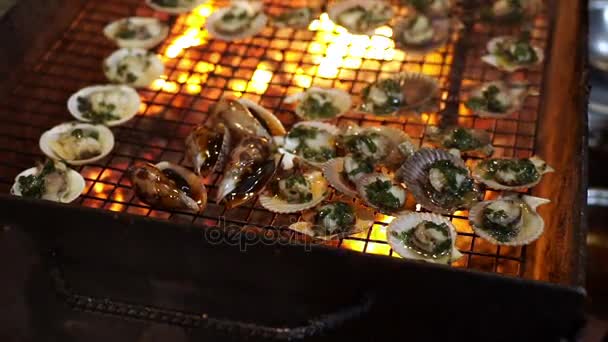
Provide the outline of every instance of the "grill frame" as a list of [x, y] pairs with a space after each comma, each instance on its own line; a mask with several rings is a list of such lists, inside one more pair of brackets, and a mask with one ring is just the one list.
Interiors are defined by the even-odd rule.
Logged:
[[[567, 282], [574, 283], [581, 279], [582, 270], [579, 268], [573, 268], [579, 272], [577, 274], [573, 274], [571, 268], [567, 271], [563, 271], [563, 274], [553, 276], [553, 279], [541, 274], [539, 275], [537, 269], [535, 274], [529, 269], [540, 267], [538, 266], [547, 261], [542, 259], [544, 258], [538, 256], [536, 249], [532, 249], [532, 253], [536, 255], [534, 263], [531, 267], [526, 268], [528, 269], [519, 268], [517, 274], [528, 278], [543, 280], [550, 280], [556, 282]], [[450, 74], [444, 76], [452, 80], [450, 89], [448, 89], [451, 94], [455, 94], [460, 93], [460, 82], [455, 82], [454, 79], [458, 79], [460, 77], [453, 75], [463, 71], [458, 69], [466, 67], [456, 62], [452, 66], [452, 70]], [[27, 134], [31, 136], [38, 136], [38, 134], [54, 125], [47, 122], [46, 124], [40, 125], [37, 127], [31, 126], [26, 128]], [[24, 168], [31, 163], [32, 157], [41, 155], [36, 151], [34, 151], [25, 158], [19, 156], [15, 156], [13, 160], [20, 164], [20, 166]], [[449, 112], [451, 111], [457, 113], [458, 102], [453, 99], [448, 99], [446, 102], [446, 106], [443, 112]], [[496, 253], [480, 254], [479, 256], [499, 259], [504, 259], [509, 260], [509, 257], [504, 258], [500, 253], [500, 249], [496, 249]], [[580, 252], [580, 243], [574, 240], [570, 241], [566, 241], [566, 243], [571, 243], [575, 246], [571, 246], [570, 249], [575, 251], [578, 249]], [[94, 180], [99, 183], [99, 179], [104, 171], [109, 168], [106, 167], [110, 161], [107, 161], [103, 169], [95, 177], [88, 180]], [[74, 81], [79, 84], [83, 86], [87, 85], [91, 82], [81, 79], [75, 79]], [[66, 116], [62, 116], [64, 117], [51, 119], [50, 122], [58, 123], [61, 121], [65, 121]], [[4, 178], [3, 176], [2, 181], [4, 187], [13, 181], [9, 178]], [[466, 54], [466, 49], [462, 48], [453, 48], [458, 53], [464, 55]], [[555, 232], [551, 232], [550, 237], [542, 238], [548, 241], [556, 236], [560, 236]], [[105, 199], [101, 204], [102, 206], [106, 206], [111, 203], [111, 204], [115, 204], [110, 200]], [[525, 257], [527, 252], [523, 252], [520, 257], [515, 259], [516, 262], [522, 261]], [[363, 240], [366, 245], [370, 240], [371, 230]], [[578, 230], [580, 235], [584, 235], [584, 227], [581, 225]], [[100, 80], [101, 71], [97, 71], [95, 76], [91, 76]], [[474, 242], [473, 242], [475, 238], [471, 236], [472, 239], [471, 244], [471, 250], [474, 250]], [[180, 223], [182, 216], [177, 215], [175, 221]], [[40, 68], [34, 65], [32, 69], [34, 73]], [[34, 142], [33, 146], [29, 146], [29, 148], [35, 148], [35, 143], [32, 139], [27, 144]], [[495, 271], [498, 263], [494, 261], [493, 266], [493, 270]], [[82, 1], [82, 6], [85, 6], [85, 10], [89, 3]], [[371, 239], [371, 243], [382, 242], [379, 240]], [[457, 116], [445, 116], [442, 118], [449, 118], [453, 119]], [[543, 110], [539, 108], [537, 112], [539, 116]], [[536, 134], [535, 140], [539, 140], [539, 136], [542, 134]], [[461, 44], [465, 44], [465, 41], [462, 39], [458, 41]], [[169, 150], [169, 152], [176, 152], [180, 150], [176, 149], [174, 150]], [[466, 30], [472, 30], [472, 26], [468, 26]], [[580, 260], [580, 256], [573, 256], [573, 259], [576, 258]], [[546, 64], [550, 63], [550, 58], [547, 58]], [[470, 255], [477, 255], [474, 251], [473, 253], [467, 253]], [[15, 168], [14, 171], [15, 175], [19, 170]], [[549, 262], [553, 263], [557, 262], [554, 260], [549, 260]], [[580, 263], [580, 261], [572, 261], [575, 264]], [[121, 129], [121, 131], [127, 130], [128, 126], [124, 129]], [[120, 134], [117, 134], [118, 139], [120, 140]], [[458, 60], [455, 55], [453, 60]], [[406, 127], [410, 122], [405, 122]], [[403, 124], [396, 120], [397, 124]], [[544, 192], [541, 188], [538, 192]], [[252, 212], [257, 208], [251, 208]], [[572, 227], [572, 230], [576, 230], [576, 227]], [[16, 136], [13, 136], [13, 138], [20, 139]], [[539, 85], [540, 86], [545, 87], [545, 84]], [[61, 105], [64, 103], [57, 103], [57, 105]], [[457, 216], [456, 219], [463, 219]], [[184, 118], [188, 114], [184, 113]], [[286, 232], [281, 231], [281, 235]], [[14, 148], [12, 152], [17, 151]], [[544, 79], [544, 83], [548, 80]], [[157, 159], [149, 159], [151, 161]], [[150, 214], [154, 213], [150, 210]], [[250, 213], [246, 216], [250, 217]], [[213, 215], [209, 215], [210, 217], [214, 217]], [[30, 54], [35, 55], [35, 52]], [[548, 232], [546, 232], [546, 235], [549, 235]], [[3, 162], [5, 167], [7, 165]], [[200, 48], [204, 50], [204, 47]], [[74, 88], [75, 91], [78, 88]], [[196, 220], [192, 220], [196, 223]], [[135, 206], [138, 207], [137, 203]], [[463, 235], [467, 236], [466, 233]], [[573, 281], [572, 279], [577, 279]], [[71, 4], [74, 5], [74, 2]], [[71, 25], [74, 27], [74, 24]], [[132, 9], [136, 7], [132, 7]], [[41, 49], [42, 51], [45, 49]], [[540, 266], [542, 268], [544, 266]], [[552, 267], [555, 269], [556, 267]]]

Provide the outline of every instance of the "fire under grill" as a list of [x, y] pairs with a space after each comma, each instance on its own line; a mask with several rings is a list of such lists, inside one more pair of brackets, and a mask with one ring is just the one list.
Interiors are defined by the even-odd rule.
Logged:
[[[86, 179], [86, 188], [76, 205], [202, 226], [230, 225], [277, 233], [282, 237], [300, 241], [306, 238], [286, 229], [287, 225], [299, 219], [299, 215], [273, 214], [255, 202], [230, 210], [213, 202], [219, 173], [204, 179], [209, 191], [210, 202], [204, 212], [197, 214], [152, 209], [135, 198], [125, 171], [135, 163], [168, 161], [188, 166], [184, 152], [184, 140], [194, 126], [205, 122], [209, 108], [224, 95], [247, 98], [261, 104], [272, 112], [289, 128], [296, 120], [292, 105], [284, 103], [284, 97], [312, 86], [340, 88], [356, 96], [371, 81], [403, 71], [422, 72], [439, 80], [441, 88], [440, 111], [413, 117], [376, 117], [350, 113], [336, 120], [338, 125], [353, 124], [364, 126], [386, 125], [404, 130], [420, 146], [426, 145], [425, 130], [430, 125], [457, 125], [490, 131], [496, 156], [527, 157], [535, 154], [539, 113], [542, 97], [529, 96], [522, 110], [506, 119], [486, 119], [473, 116], [463, 105], [464, 95], [470, 88], [483, 82], [502, 79], [504, 74], [481, 62], [487, 40], [498, 35], [516, 33], [518, 29], [481, 24], [473, 14], [477, 1], [461, 1], [457, 8], [463, 26], [462, 30], [452, 32], [448, 44], [437, 51], [423, 56], [410, 55], [394, 47], [391, 27], [381, 27], [371, 36], [352, 35], [332, 23], [325, 12], [306, 29], [297, 30], [268, 27], [255, 37], [236, 42], [213, 40], [204, 29], [205, 21], [215, 8], [225, 5], [221, 0], [202, 5], [189, 14], [172, 17], [153, 11], [139, 0], [108, 0], [104, 1], [87, 1], [70, 26], [39, 60], [19, 76], [10, 93], [0, 101], [0, 192], [8, 193], [16, 174], [44, 158], [37, 145], [41, 133], [57, 124], [72, 120], [66, 109], [67, 97], [84, 86], [107, 83], [100, 65], [116, 47], [103, 37], [102, 30], [107, 23], [125, 16], [155, 16], [171, 23], [170, 35], [156, 50], [165, 65], [165, 74], [148, 88], [139, 90], [143, 102], [138, 115], [124, 125], [112, 128], [116, 138], [115, 150], [107, 157], [93, 164], [75, 168]], [[526, 267], [526, 248], [493, 245], [475, 236], [469, 225], [466, 212], [459, 211], [450, 216], [459, 233], [455, 245], [466, 255], [451, 266], [520, 276]], [[375, 225], [367, 231], [326, 244], [366, 253], [398, 257], [386, 242], [386, 226], [392, 218], [377, 213]], [[545, 12], [527, 26], [535, 44], [544, 48], [550, 46], [551, 26], [548, 16]], [[534, 90], [542, 92], [544, 66], [537, 70], [521, 72], [514, 75], [530, 83]], [[311, 6], [308, 1], [264, 1], [269, 14], [281, 13], [288, 7]], [[499, 194], [486, 190], [486, 198], [494, 198]], [[415, 210], [415, 203], [411, 200], [410, 209]]]

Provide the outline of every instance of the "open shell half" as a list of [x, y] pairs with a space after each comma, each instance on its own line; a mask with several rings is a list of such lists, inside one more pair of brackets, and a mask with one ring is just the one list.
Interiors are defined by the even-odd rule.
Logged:
[[[211, 35], [217, 39], [228, 41], [234, 41], [243, 39], [254, 36], [264, 29], [268, 20], [267, 16], [263, 13], [262, 3], [257, 1], [233, 1], [230, 7], [221, 8], [212, 13], [207, 20], [206, 24], [206, 28]], [[237, 19], [243, 16], [243, 20]]]
[[[84, 88], [73, 94], [68, 100], [67, 106], [70, 114], [80, 121], [100, 123], [109, 126], [116, 126], [124, 123], [128, 121], [138, 113], [141, 103], [140, 95], [134, 89], [128, 86], [122, 85], [97, 85]], [[114, 106], [111, 112], [112, 117], [108, 117], [108, 105]]]
[[[477, 185], [473, 183], [468, 170], [463, 160], [444, 150], [437, 149], [423, 148], [412, 155], [401, 167], [397, 172], [397, 178], [404, 181], [414, 196], [417, 202], [427, 209], [434, 212], [444, 214], [450, 214], [459, 209], [465, 208], [469, 208], [477, 202], [482, 195]], [[463, 189], [462, 194], [456, 195], [444, 190], [440, 191], [435, 190], [435, 186], [444, 184], [449, 181], [446, 179], [439, 179], [441, 175], [431, 171], [431, 167], [442, 160], [450, 166], [459, 170], [459, 175], [454, 177], [459, 181], [458, 185], [459, 189]]]
[[426, 137], [428, 141], [438, 147], [446, 149], [456, 149], [462, 153], [470, 156], [487, 157], [493, 154], [494, 149], [491, 143], [491, 136], [487, 131], [467, 128], [463, 127], [450, 127], [443, 129], [441, 129], [435, 126], [428, 126], [426, 132]]
[[[492, 243], [500, 245], [517, 246], [529, 244], [538, 239], [542, 234], [544, 230], [544, 221], [540, 215], [536, 212], [536, 208], [541, 205], [551, 202], [546, 199], [525, 195], [516, 194], [518, 195], [508, 195], [496, 200], [480, 202], [472, 208], [469, 213], [469, 220], [475, 233], [484, 239]], [[502, 210], [500, 219], [495, 218], [491, 220], [489, 219], [497, 210]], [[502, 222], [506, 227], [497, 225], [496, 222]], [[489, 225], [496, 225], [490, 228]]]
[[[63, 163], [58, 161], [48, 160], [45, 164], [30, 168], [22, 172], [16, 176], [14, 184], [11, 189], [11, 194], [16, 196], [29, 197], [24, 193], [19, 180], [22, 177], [44, 177], [45, 190], [40, 197], [33, 197], [41, 199], [64, 203], [68, 203], [72, 202], [80, 196], [85, 187], [85, 182], [83, 177], [77, 172], [69, 168]], [[43, 176], [42, 173], [48, 163], [53, 164], [55, 171], [47, 175]]]
[[163, 41], [167, 37], [169, 30], [169, 26], [156, 18], [146, 17], [130, 17], [117, 20], [107, 25], [103, 31], [105, 36], [121, 48], [136, 48], [149, 49], [154, 47]]
[[[458, 250], [455, 245], [457, 235], [454, 227], [450, 220], [442, 216], [436, 214], [411, 212], [397, 217], [387, 226], [387, 240], [389, 244], [395, 252], [404, 258], [409, 259], [421, 260], [433, 263], [443, 264], [447, 264], [458, 259], [463, 256]], [[438, 226], [442, 230], [434, 230], [432, 234], [427, 235], [427, 231], [418, 225], [430, 222]], [[442, 253], [433, 254], [432, 248], [440, 247], [443, 242]]]
[[384, 126], [363, 127], [352, 125], [344, 129], [339, 138], [339, 147], [348, 154], [352, 154], [360, 158], [369, 159], [380, 164], [392, 169], [398, 168], [403, 162], [417, 147], [406, 133], [402, 130], [396, 128]]
[[279, 119], [264, 108], [249, 100], [243, 99], [237, 99], [230, 97], [223, 97], [210, 109], [210, 115], [212, 124], [222, 123], [229, 128], [235, 139], [240, 139], [244, 137], [253, 135], [263, 137], [270, 139], [272, 136], [285, 134], [285, 129]]
[[[534, 94], [526, 84], [510, 85], [501, 81], [494, 81], [485, 83], [471, 91], [465, 105], [477, 115], [481, 117], [500, 118], [504, 118], [520, 110], [527, 96]], [[496, 108], [489, 107], [487, 96], [491, 96], [500, 106]]]
[[164, 65], [158, 56], [153, 52], [142, 49], [134, 48], [123, 48], [116, 51], [103, 61], [103, 69], [106, 76], [111, 82], [126, 84], [138, 88], [146, 87], [163, 74], [164, 70]]
[[482, 56], [482, 61], [495, 67], [500, 70], [507, 72], [513, 72], [524, 69], [531, 69], [541, 64], [544, 60], [544, 51], [540, 48], [536, 46], [531, 46], [536, 55], [536, 61], [532, 63], [520, 64], [510, 62], [499, 56], [500, 46], [516, 40], [516, 38], [512, 36], [500, 36], [492, 39], [487, 43], [487, 50], [489, 54]]
[[113, 133], [106, 126], [75, 122], [69, 122], [58, 125], [42, 134], [39, 140], [39, 146], [43, 153], [50, 158], [56, 160], [60, 160], [72, 165], [83, 165], [95, 162], [105, 157], [112, 151], [115, 142]]
[[[357, 198], [359, 194], [356, 187], [356, 182], [362, 177], [374, 171], [375, 169], [373, 163], [365, 160], [359, 160], [350, 155], [346, 155], [348, 156], [331, 159], [322, 166], [323, 173], [330, 185], [341, 193], [352, 198]], [[361, 167], [362, 163], [367, 164], [363, 168]], [[349, 175], [349, 171], [354, 173]]]
[[343, 27], [353, 34], [373, 34], [374, 30], [379, 27], [388, 23], [393, 16], [394, 12], [389, 3], [379, 0], [343, 0], [335, 3], [327, 9], [329, 17], [334, 23]]
[[525, 189], [533, 187], [541, 181], [544, 174], [554, 172], [554, 169], [548, 165], [545, 161], [536, 156], [525, 159], [508, 158], [496, 159], [488, 159], [480, 161], [474, 166], [472, 174], [475, 180], [488, 186], [489, 188], [499, 190], [514, 190]]
[[176, 15], [185, 13], [189, 12], [194, 9], [194, 8], [207, 2], [207, 0], [177, 0], [174, 5], [167, 5], [164, 0], [146, 0], [146, 4], [152, 8], [157, 11]]
[[[355, 203], [347, 199], [337, 198], [322, 205], [314, 209], [304, 212], [301, 217], [302, 221], [290, 224], [289, 229], [316, 238], [323, 240], [327, 240], [341, 238], [361, 232], [365, 231], [373, 225], [374, 221], [374, 213], [371, 209]], [[326, 217], [319, 217], [321, 211], [335, 210], [336, 206], [347, 207], [351, 209], [355, 219], [350, 227], [335, 229], [328, 229], [327, 225], [332, 223], [322, 219]]]
[[409, 53], [424, 55], [437, 49], [444, 45], [448, 40], [450, 36], [450, 29], [454, 20], [446, 17], [433, 17], [411, 11], [396, 23], [393, 29], [393, 39], [397, 47]]
[[336, 142], [339, 129], [335, 126], [324, 122], [314, 121], [303, 121], [295, 124], [287, 135], [282, 140], [282, 146], [285, 151], [296, 155], [309, 164], [316, 167], [321, 168], [325, 162], [336, 157]]
[[260, 204], [265, 208], [272, 212], [279, 213], [293, 213], [300, 212], [313, 207], [322, 202], [329, 194], [328, 184], [320, 171], [316, 170], [306, 170], [306, 168], [295, 168], [286, 172], [282, 172], [266, 189], [259, 197]]
[[200, 126], [195, 127], [186, 139], [186, 154], [188, 158], [192, 163], [196, 173], [202, 176], [206, 176], [213, 172], [218, 172], [222, 170], [231, 148], [231, 137], [229, 129], [223, 123], [219, 123], [212, 127]]
[[436, 101], [439, 91], [439, 85], [437, 79], [428, 76], [420, 73], [403, 72], [397, 74], [393, 77], [380, 79], [363, 89], [361, 95], [357, 109], [361, 112], [380, 116], [416, 114], [428, 110], [437, 105]]
[[298, 102], [295, 109], [296, 115], [305, 120], [330, 120], [343, 115], [349, 111], [352, 105], [352, 100], [349, 94], [342, 90], [333, 88], [327, 89], [316, 87], [312, 87], [303, 92], [286, 97], [284, 103], [291, 103]]
[[360, 178], [357, 182], [357, 192], [365, 204], [377, 210], [382, 213], [392, 215], [396, 215], [405, 211], [407, 195], [405, 188], [402, 184], [396, 182], [391, 176], [380, 173], [371, 173]]
[[264, 107], [248, 99], [241, 98], [237, 100], [248, 109], [251, 113], [262, 125], [267, 130], [270, 135], [275, 136], [284, 136], [287, 132], [282, 123], [274, 114]]

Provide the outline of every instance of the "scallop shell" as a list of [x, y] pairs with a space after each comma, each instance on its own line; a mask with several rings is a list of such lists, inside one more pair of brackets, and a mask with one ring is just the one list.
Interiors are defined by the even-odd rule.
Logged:
[[114, 89], [118, 89], [127, 95], [129, 104], [126, 112], [128, 113], [118, 120], [113, 120], [102, 123], [107, 126], [116, 126], [125, 123], [135, 116], [138, 112], [141, 104], [141, 100], [139, 94], [131, 87], [124, 85], [97, 85], [95, 86], [90, 86], [82, 89], [70, 96], [67, 103], [68, 110], [73, 117], [80, 121], [91, 122], [91, 120], [84, 117], [78, 108], [78, 97], [87, 97], [93, 93], [101, 91], [105, 91]]
[[369, 127], [347, 126], [341, 135], [346, 136], [360, 134], [366, 134], [367, 132], [376, 133], [386, 138], [390, 143], [392, 148], [388, 155], [384, 157], [380, 163], [389, 167], [390, 168], [397, 167], [408, 157], [415, 151], [417, 150], [417, 146], [413, 142], [409, 135], [402, 130], [393, 127], [385, 126], [371, 126]]
[[542, 234], [544, 230], [544, 221], [540, 215], [535, 211], [537, 207], [544, 204], [550, 203], [550, 200], [526, 195], [508, 195], [500, 199], [513, 199], [518, 200], [527, 206], [528, 210], [523, 210], [524, 220], [524, 225], [517, 237], [511, 241], [505, 242], [501, 242], [492, 237], [489, 233], [485, 231], [479, 223], [485, 207], [495, 201], [488, 201], [480, 202], [470, 209], [469, 216], [469, 220], [472, 228], [477, 235], [490, 242], [498, 245], [517, 246], [527, 245], [538, 239]]
[[[455, 245], [457, 234], [453, 224], [450, 220], [440, 215], [429, 213], [421, 213], [412, 212], [396, 217], [387, 227], [387, 241], [395, 252], [402, 257], [408, 259], [421, 260], [433, 263], [443, 264], [447, 264], [458, 259], [463, 256], [458, 250]], [[446, 224], [449, 228], [452, 241], [452, 252], [449, 254], [436, 259], [431, 258], [427, 258], [409, 249], [397, 238], [393, 236], [393, 232], [398, 233], [409, 231], [423, 221], [429, 221], [438, 224]]]
[[316, 87], [312, 87], [303, 92], [291, 95], [285, 98], [284, 102], [289, 104], [302, 101], [309, 92], [322, 92], [328, 94], [332, 99], [333, 104], [340, 110], [334, 117], [323, 118], [311, 117], [301, 108], [300, 104], [296, 105], [295, 111], [296, 115], [302, 119], [307, 120], [317, 120], [321, 121], [330, 120], [342, 116], [350, 110], [352, 106], [352, 99], [350, 95], [341, 89], [331, 88], [328, 89]]
[[[485, 184], [489, 188], [497, 190], [517, 190], [530, 188], [535, 186], [541, 181], [544, 174], [551, 173], [555, 171], [552, 167], [548, 166], [545, 161], [540, 158], [536, 156], [533, 156], [528, 159], [535, 165], [540, 175], [538, 180], [532, 183], [527, 184], [520, 186], [509, 186], [503, 185], [497, 182], [492, 179], [485, 179], [484, 176], [483, 170], [481, 170], [479, 166], [482, 161], [479, 162], [473, 167], [472, 176], [477, 182]], [[514, 159], [512, 158], [504, 158], [507, 159]]]
[[236, 100], [246, 107], [251, 113], [269, 132], [273, 136], [284, 136], [287, 132], [282, 123], [275, 115], [268, 110], [262, 106], [248, 99], [241, 98]]
[[[397, 178], [402, 180], [406, 183], [407, 187], [414, 196], [417, 202], [427, 209], [434, 212], [444, 214], [450, 214], [462, 207], [466, 208], [470, 205], [461, 206], [453, 208], [444, 208], [432, 202], [427, 195], [424, 186], [428, 178], [427, 168], [435, 162], [442, 160], [448, 160], [452, 161], [454, 165], [468, 170], [463, 160], [456, 156], [445, 150], [438, 149], [422, 148], [411, 156], [401, 167], [397, 172]], [[479, 192], [479, 189], [475, 186], [473, 192]]]
[[406, 42], [402, 39], [402, 34], [407, 28], [408, 23], [406, 18], [399, 20], [395, 25], [393, 29], [393, 39], [397, 48], [401, 49], [411, 54], [424, 55], [429, 53], [443, 46], [448, 40], [450, 36], [450, 30], [453, 20], [446, 17], [428, 17], [435, 31], [432, 40], [418, 44], [414, 44]]
[[[82, 165], [89, 164], [104, 158], [111, 152], [114, 146], [114, 136], [110, 130], [106, 126], [100, 125], [94, 125], [86, 123], [72, 122], [67, 122], [59, 125], [43, 133], [39, 140], [39, 146], [43, 153], [50, 158], [56, 160], [62, 160], [71, 165]], [[60, 134], [73, 130], [77, 128], [97, 131], [99, 134], [99, 139], [102, 149], [100, 155], [88, 159], [78, 160], [63, 160], [60, 156], [56, 154], [51, 145], [53, 141], [57, 140]]]
[[379, 0], [343, 0], [335, 3], [329, 7], [327, 12], [329, 17], [331, 21], [339, 25], [338, 16], [345, 11], [351, 8], [358, 6], [362, 7], [366, 9], [370, 9], [374, 5], [378, 4], [383, 5], [390, 9], [390, 13], [387, 14], [387, 19], [384, 23], [379, 23], [365, 31], [360, 31], [355, 28], [343, 27], [353, 34], [365, 34], [370, 35], [374, 33], [375, 29], [382, 26], [387, 24], [393, 16], [394, 12], [389, 3]]
[[189, 12], [198, 6], [203, 4], [207, 2], [207, 0], [192, 0], [191, 4], [187, 6], [171, 7], [162, 6], [154, 3], [153, 0], [146, 0], [146, 4], [152, 8], [157, 11], [176, 15], [185, 13]]
[[328, 240], [341, 238], [359, 233], [367, 230], [374, 224], [374, 212], [370, 208], [352, 203], [352, 201], [338, 197], [330, 202], [335, 202], [339, 201], [347, 203], [355, 207], [355, 211], [356, 219], [354, 227], [349, 231], [331, 235], [316, 235], [314, 228], [317, 211], [313, 209], [303, 213], [302, 216], [302, 221], [291, 224], [288, 228], [294, 231], [316, 238], [323, 240]]
[[[68, 186], [69, 190], [59, 199], [59, 202], [64, 203], [70, 203], [77, 199], [81, 195], [84, 190], [85, 186], [85, 182], [83, 177], [77, 172], [67, 167], [67, 178]], [[18, 179], [23, 176], [35, 175], [39, 169], [36, 167], [32, 167], [22, 172], [15, 177], [15, 182], [11, 189], [11, 194], [17, 196], [21, 196], [21, 190], [19, 186]]]
[[[148, 87], [154, 80], [159, 78], [164, 73], [164, 67], [163, 63], [158, 56], [143, 49], [133, 48], [122, 48], [117, 50], [104, 60], [103, 67], [105, 75], [110, 81], [117, 83], [123, 83], [138, 88]], [[144, 74], [139, 77], [135, 82], [131, 83], [125, 81], [117, 77], [116, 72], [116, 64], [121, 60], [130, 55], [147, 55], [150, 65]]]
[[259, 198], [260, 204], [269, 211], [277, 213], [284, 213], [282, 214], [300, 212], [314, 207], [323, 201], [329, 194], [327, 181], [326, 181], [321, 172], [317, 171], [303, 173], [311, 184], [311, 191], [313, 196], [310, 201], [303, 203], [289, 203], [277, 196], [269, 193], [260, 194]]
[[[215, 38], [226, 41], [235, 41], [247, 38], [256, 35], [260, 32], [266, 27], [268, 20], [267, 16], [263, 12], [260, 7], [258, 14], [251, 23], [250, 27], [246, 30], [237, 34], [233, 34], [231, 35], [223, 33], [217, 31], [214, 24], [223, 17], [224, 14], [228, 11], [229, 7], [225, 7], [217, 10], [210, 15], [207, 19], [206, 28], [210, 35]], [[237, 4], [240, 1], [236, 1]]]
[[[359, 179], [357, 183], [357, 190], [358, 194], [361, 198], [365, 204], [373, 208], [382, 213], [392, 215], [397, 215], [405, 211], [405, 207], [407, 203], [407, 192], [405, 192], [405, 197], [403, 205], [401, 209], [394, 211], [388, 211], [373, 204], [369, 200], [366, 195], [365, 187], [374, 181], [380, 176], [388, 176], [380, 173], [373, 173], [364, 176]], [[392, 183], [396, 183], [394, 179]], [[401, 185], [405, 189], [402, 184], [398, 184]]]
[[[323, 122], [317, 121], [302, 121], [295, 124], [292, 129], [296, 127], [302, 126], [315, 127], [321, 130], [325, 130], [334, 136], [338, 135], [340, 131], [339, 128], [334, 125]], [[324, 163], [325, 162], [319, 162], [308, 160], [296, 154], [300, 158], [308, 164], [318, 168], [322, 168]], [[293, 151], [286, 150], [290, 153], [293, 153]]]
[[490, 135], [487, 131], [454, 126], [441, 129], [435, 126], [428, 126], [426, 130], [426, 136], [429, 142], [430, 142], [436, 146], [443, 148], [447, 148], [442, 143], [445, 134], [457, 128], [464, 128], [472, 135], [482, 143], [482, 146], [473, 150], [465, 151], [458, 151], [470, 156], [487, 157], [493, 154], [494, 149], [491, 143], [492, 140]]
[[500, 93], [508, 93], [511, 100], [511, 105], [507, 111], [503, 113], [493, 112], [481, 110], [477, 111], [471, 109], [473, 113], [481, 117], [498, 118], [504, 118], [520, 110], [526, 98], [531, 92], [524, 86], [508, 86], [505, 82], [499, 81], [494, 81], [485, 83], [478, 87], [472, 90], [470, 97], [481, 97], [484, 90], [493, 85], [500, 89]]
[[[144, 17], [130, 17], [126, 18], [120, 19], [109, 24], [104, 28], [103, 32], [106, 37], [114, 42], [121, 48], [135, 48], [150, 49], [160, 44], [168, 35], [170, 27], [156, 18]], [[160, 25], [160, 33], [147, 39], [124, 39], [116, 37], [117, 30], [123, 22], [128, 20], [137, 25]]]
[[[428, 110], [433, 106], [437, 106], [432, 102], [437, 98], [439, 91], [439, 83], [437, 79], [431, 77], [421, 73], [407, 72], [401, 72], [389, 78], [396, 80], [401, 86], [406, 103], [392, 112], [384, 114], [374, 112], [373, 108], [373, 104], [368, 104], [361, 96], [356, 110], [366, 114], [371, 114], [379, 116], [388, 116], [392, 115], [399, 116], [403, 116], [411, 114], [416, 114]], [[370, 86], [382, 80], [381, 78], [374, 83], [369, 85]]]
[[500, 70], [508, 72], [513, 72], [518, 70], [527, 69], [531, 69], [541, 64], [544, 60], [544, 52], [540, 47], [532, 46], [537, 55], [538, 59], [534, 64], [526, 65], [506, 65], [499, 60], [493, 53], [497, 50], [497, 45], [508, 39], [513, 38], [510, 36], [500, 36], [492, 39], [487, 43], [487, 50], [489, 54], [481, 57], [482, 61], [495, 67]]
[[326, 162], [322, 167], [323, 174], [329, 183], [333, 188], [337, 190], [341, 193], [349, 197], [354, 198], [358, 198], [358, 192], [356, 187], [352, 186], [350, 181], [344, 176], [344, 158], [336, 158]]

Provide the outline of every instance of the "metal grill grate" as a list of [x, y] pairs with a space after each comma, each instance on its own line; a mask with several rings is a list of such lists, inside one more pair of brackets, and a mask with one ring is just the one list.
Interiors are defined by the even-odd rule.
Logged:
[[[255, 203], [228, 211], [212, 202], [199, 215], [151, 209], [134, 197], [124, 172], [136, 162], [165, 160], [185, 164], [183, 141], [193, 127], [205, 121], [208, 108], [224, 94], [244, 97], [259, 102], [277, 115], [288, 127], [296, 121], [292, 106], [282, 103], [283, 97], [311, 86], [336, 87], [357, 95], [364, 86], [380, 77], [403, 71], [418, 71], [439, 78], [441, 87], [441, 108], [439, 113], [426, 113], [417, 118], [380, 118], [350, 113], [338, 120], [337, 124], [388, 125], [402, 129], [421, 145], [426, 145], [424, 133], [427, 126], [450, 122], [464, 126], [485, 129], [492, 133], [497, 156], [532, 156], [540, 102], [538, 98], [530, 97], [521, 111], [508, 119], [497, 120], [474, 117], [463, 106], [461, 100], [467, 88], [486, 81], [500, 79], [503, 74], [480, 62], [487, 40], [496, 35], [514, 33], [514, 29], [480, 24], [471, 15], [477, 4], [467, 0], [457, 6], [460, 17], [464, 19], [464, 29], [451, 35], [449, 43], [438, 51], [424, 56], [413, 56], [393, 48], [390, 27], [379, 28], [373, 36], [353, 36], [338, 28], [324, 14], [306, 30], [265, 28], [258, 36], [237, 42], [224, 42], [211, 39], [203, 28], [206, 18], [221, 1], [203, 5], [191, 13], [173, 18], [154, 12], [138, 0], [108, 0], [88, 2], [67, 31], [51, 47], [44, 57], [21, 76], [10, 96], [0, 100], [0, 191], [8, 192], [15, 175], [43, 157], [38, 148], [38, 137], [52, 126], [71, 119], [64, 105], [70, 94], [85, 86], [106, 82], [101, 69], [101, 61], [116, 48], [102, 36], [102, 29], [108, 22], [128, 15], [157, 16], [172, 23], [171, 35], [157, 50], [166, 65], [165, 74], [150, 87], [139, 91], [143, 101], [139, 114], [124, 126], [112, 128], [116, 138], [116, 148], [110, 156], [94, 164], [76, 168], [86, 179], [86, 190], [77, 205], [202, 225], [231, 224], [296, 234], [280, 228], [297, 219], [299, 215], [279, 215], [268, 212]], [[457, 247], [466, 255], [453, 265], [519, 276], [522, 272], [526, 248], [494, 246], [476, 237], [469, 226], [464, 212], [457, 212], [451, 217], [458, 231]], [[395, 256], [386, 242], [386, 225], [392, 218], [378, 214], [371, 230], [329, 244], [339, 247], [370, 253]], [[547, 47], [550, 28], [546, 15], [536, 17], [530, 28], [534, 42], [542, 47]], [[309, 6], [311, 2], [266, 0], [266, 9], [273, 15], [289, 7]], [[542, 83], [542, 70], [517, 73], [539, 91]], [[210, 198], [214, 198], [217, 173], [205, 180], [210, 190]], [[496, 197], [496, 193], [488, 191], [485, 198]]]

